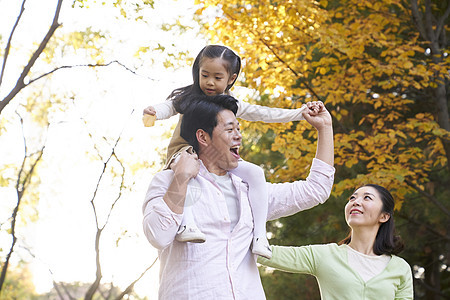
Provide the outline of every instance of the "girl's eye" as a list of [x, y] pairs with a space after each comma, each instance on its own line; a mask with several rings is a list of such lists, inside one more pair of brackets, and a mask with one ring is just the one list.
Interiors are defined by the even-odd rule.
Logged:
[[355, 199], [355, 196], [350, 196], [349, 201], [351, 201]]
[[364, 199], [367, 200], [372, 200], [369, 196], [365, 196]]
[[221, 80], [223, 78], [219, 77], [216, 77], [216, 80]]

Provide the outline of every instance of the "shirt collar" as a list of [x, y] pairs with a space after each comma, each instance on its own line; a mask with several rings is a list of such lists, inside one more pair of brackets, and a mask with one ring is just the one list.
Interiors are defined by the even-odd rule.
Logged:
[[[201, 159], [199, 159], [200, 165], [199, 174], [203, 177], [207, 179], [212, 182], [215, 182], [214, 178], [211, 175], [211, 174], [203, 163]], [[241, 178], [229, 172], [228, 172], [233, 182], [241, 182], [242, 180]]]

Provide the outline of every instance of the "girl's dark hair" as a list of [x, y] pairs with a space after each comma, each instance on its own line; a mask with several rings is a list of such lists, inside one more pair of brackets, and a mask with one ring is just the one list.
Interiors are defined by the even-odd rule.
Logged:
[[[385, 188], [381, 186], [374, 184], [367, 184], [360, 187], [372, 187], [376, 189], [383, 203], [382, 212], [390, 214], [389, 220], [381, 224], [378, 230], [373, 250], [376, 255], [388, 254], [389, 255], [393, 254], [396, 255], [400, 253], [404, 248], [404, 244], [400, 236], [396, 235], [395, 226], [393, 215], [395, 202], [393, 197], [389, 191]], [[351, 228], [350, 232], [346, 238], [339, 242], [339, 245], [344, 244], [349, 244], [351, 240]]]
[[[172, 100], [175, 108], [178, 113], [184, 114], [185, 110], [190, 106], [189, 100], [193, 100], [188, 95], [204, 95], [204, 94], [199, 85], [199, 75], [200, 65], [204, 58], [221, 58], [226, 62], [226, 66], [228, 73], [230, 76], [234, 74], [239, 75], [241, 67], [241, 60], [239, 56], [235, 54], [232, 50], [224, 46], [218, 45], [208, 45], [200, 51], [195, 60], [192, 68], [193, 84], [188, 86], [176, 89], [168, 96], [167, 100]], [[237, 78], [237, 75], [236, 78], [231, 84], [226, 87], [225, 92], [227, 95], [229, 90], [234, 84]]]
[[190, 95], [187, 100], [189, 100], [191, 104], [186, 110], [183, 116], [180, 130], [180, 134], [194, 149], [198, 154], [199, 148], [196, 133], [198, 129], [202, 129], [212, 137], [213, 130], [217, 125], [217, 116], [219, 112], [226, 109], [231, 110], [236, 115], [237, 110], [238, 108], [236, 99], [229, 95], [220, 94], [222, 95], [209, 96], [203, 95]]

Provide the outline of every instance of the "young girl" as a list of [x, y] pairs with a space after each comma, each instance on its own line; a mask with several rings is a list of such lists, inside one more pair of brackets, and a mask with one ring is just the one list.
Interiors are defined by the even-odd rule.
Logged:
[[[180, 136], [180, 125], [183, 111], [190, 105], [188, 95], [207, 95], [228, 94], [230, 89], [234, 84], [240, 71], [241, 65], [240, 57], [227, 47], [216, 45], [210, 45], [203, 48], [197, 56], [194, 62], [192, 72], [194, 84], [182, 88], [176, 89], [171, 93], [165, 102], [144, 109], [144, 114], [155, 115], [157, 120], [166, 119], [180, 112], [180, 118], [168, 147], [166, 168], [170, 168], [170, 164], [174, 161], [178, 153], [185, 151], [192, 151], [192, 147]], [[266, 223], [268, 207], [268, 199], [265, 175], [263, 170], [258, 166], [241, 160], [237, 168], [230, 171], [249, 185], [249, 200], [252, 210], [254, 222], [254, 236], [252, 246], [252, 252], [257, 255], [271, 259], [271, 250], [266, 235]], [[279, 122], [286, 122], [303, 120], [302, 113], [306, 106], [296, 109], [288, 109], [272, 108], [250, 104], [238, 101], [238, 111], [236, 116], [248, 121]], [[183, 215], [183, 220], [176, 238], [180, 242], [205, 242], [205, 236], [197, 227], [190, 207], [196, 199], [189, 199], [195, 197], [195, 181], [189, 184], [190, 188], [187, 193]]]

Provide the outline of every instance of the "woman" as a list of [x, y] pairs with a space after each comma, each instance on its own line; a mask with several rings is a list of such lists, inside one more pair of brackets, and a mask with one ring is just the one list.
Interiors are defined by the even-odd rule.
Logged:
[[403, 244], [400, 238], [395, 235], [395, 228], [393, 216], [394, 200], [389, 191], [378, 185], [368, 184], [355, 190], [345, 207], [346, 222], [350, 228], [350, 235], [338, 244], [333, 243], [321, 245], [314, 245], [298, 247], [290, 247], [272, 246], [272, 260], [258, 258], [258, 262], [267, 266], [288, 272], [303, 273], [314, 275], [318, 281], [322, 299], [360, 299], [413, 299], [413, 289], [411, 269], [407, 262], [396, 255], [403, 250]]

